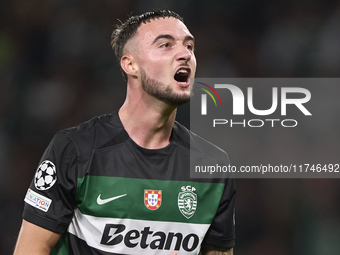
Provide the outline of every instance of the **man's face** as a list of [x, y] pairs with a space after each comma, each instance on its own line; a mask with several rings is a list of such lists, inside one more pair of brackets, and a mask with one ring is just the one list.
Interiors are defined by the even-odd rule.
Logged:
[[196, 59], [194, 53], [194, 39], [185, 25], [177, 19], [171, 17], [156, 19], [141, 25], [136, 33], [137, 51], [136, 59], [140, 68], [140, 75], [142, 86], [145, 92], [154, 97], [171, 105], [177, 106], [189, 101], [191, 90], [190, 78], [194, 78], [196, 69]]

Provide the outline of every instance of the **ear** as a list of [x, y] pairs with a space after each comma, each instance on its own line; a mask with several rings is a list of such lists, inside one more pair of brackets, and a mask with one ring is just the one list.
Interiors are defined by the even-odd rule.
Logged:
[[121, 67], [123, 70], [127, 75], [128, 76], [132, 76], [133, 78], [137, 78], [138, 76], [139, 70], [137, 62], [135, 58], [131, 55], [124, 55], [121, 59], [120, 63]]

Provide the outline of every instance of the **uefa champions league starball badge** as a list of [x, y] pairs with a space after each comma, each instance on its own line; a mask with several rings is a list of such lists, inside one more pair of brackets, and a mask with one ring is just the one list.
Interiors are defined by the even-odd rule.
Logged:
[[56, 167], [55, 166], [51, 161], [47, 160], [44, 160], [39, 166], [37, 170], [35, 175], [34, 180], [35, 187], [39, 190], [46, 190], [52, 187], [55, 183], [57, 179], [56, 171]]

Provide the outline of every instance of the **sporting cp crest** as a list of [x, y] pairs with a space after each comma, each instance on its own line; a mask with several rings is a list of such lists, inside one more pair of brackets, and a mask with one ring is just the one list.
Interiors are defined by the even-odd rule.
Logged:
[[159, 208], [161, 206], [162, 196], [162, 191], [160, 190], [145, 190], [144, 193], [144, 203], [147, 208], [151, 210], [155, 210]]
[[178, 206], [179, 210], [182, 214], [184, 216], [188, 219], [192, 217], [196, 211], [197, 205], [197, 194], [194, 193], [195, 190], [197, 190], [193, 187], [189, 186], [184, 186], [180, 189], [182, 189], [182, 192], [179, 192], [178, 197]]

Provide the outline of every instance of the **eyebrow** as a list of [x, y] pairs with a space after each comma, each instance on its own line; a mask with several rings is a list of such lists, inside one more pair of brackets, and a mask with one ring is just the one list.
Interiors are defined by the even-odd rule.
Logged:
[[[160, 34], [162, 35], [158, 35], [154, 40], [152, 43], [152, 44], [156, 43], [159, 40], [165, 38], [163, 39], [175, 40], [175, 39], [172, 35], [168, 34]], [[189, 35], [188, 35], [184, 38], [184, 42], [188, 41], [192, 41], [194, 42], [195, 40], [193, 36]]]

